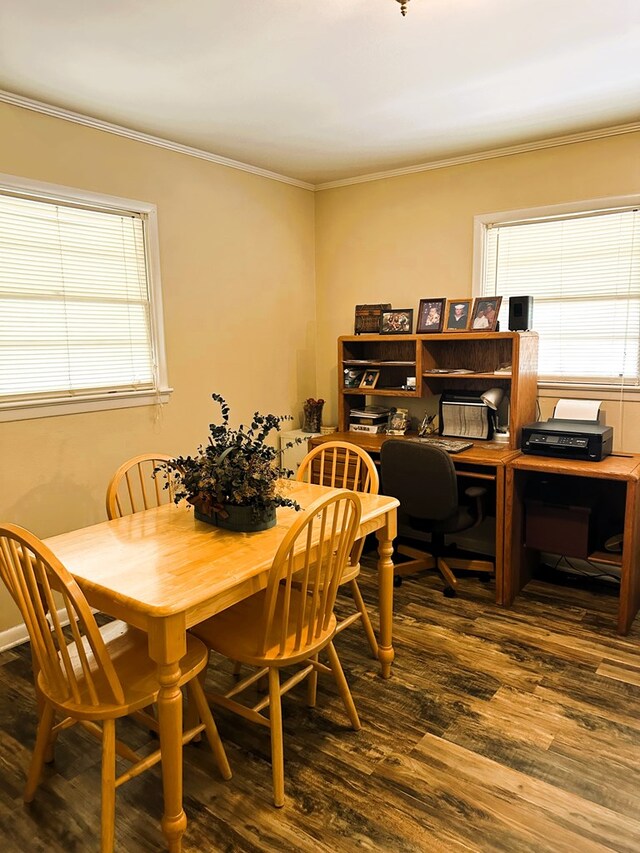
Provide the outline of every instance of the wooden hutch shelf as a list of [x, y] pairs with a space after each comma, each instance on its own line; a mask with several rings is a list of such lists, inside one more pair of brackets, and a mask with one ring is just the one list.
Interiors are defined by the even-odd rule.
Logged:
[[[492, 387], [501, 387], [509, 398], [509, 449], [520, 447], [522, 425], [536, 420], [538, 337], [535, 332], [460, 332], [423, 335], [374, 335], [340, 336], [338, 344], [339, 395], [338, 400], [339, 431], [348, 431], [350, 410], [364, 406], [368, 397], [426, 398], [451, 388], [480, 392]], [[344, 387], [344, 370], [363, 370], [373, 369], [381, 371], [376, 386], [372, 389]], [[416, 389], [407, 390], [404, 386], [409, 376], [415, 376]], [[502, 365], [511, 365], [511, 372], [497, 371]], [[460, 370], [470, 372], [447, 372]]]

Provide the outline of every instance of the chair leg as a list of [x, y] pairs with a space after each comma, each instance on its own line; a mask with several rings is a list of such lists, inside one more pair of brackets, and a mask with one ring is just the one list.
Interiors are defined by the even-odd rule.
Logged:
[[[307, 691], [307, 703], [308, 707], [316, 707], [318, 671], [314, 669], [308, 674]], [[318, 655], [316, 654], [311, 659], [317, 662], [318, 660]]]
[[355, 705], [338, 656], [332, 641], [327, 647], [330, 664], [335, 680], [349, 718], [353, 728], [357, 731], [361, 729], [361, 725]]
[[348, 583], [357, 608], [361, 615], [361, 622], [374, 658], [378, 659], [378, 645], [369, 615], [356, 579], [354, 579]]
[[445, 582], [451, 589], [456, 590], [458, 585], [458, 580], [452, 572], [449, 566], [442, 558], [438, 558], [436, 563], [438, 571], [439, 571]]
[[201, 720], [205, 726], [205, 731], [215, 759], [220, 772], [223, 778], [227, 780], [231, 778], [232, 774], [225, 751], [212, 715], [205, 696], [202, 686], [198, 678], [194, 678], [188, 685], [189, 696], [196, 708]]
[[[192, 689], [192, 685], [190, 682], [187, 686], [188, 701], [184, 713], [184, 729], [188, 730], [195, 727], [198, 723], [199, 719], [205, 722], [198, 710], [197, 704]], [[207, 667], [204, 667], [196, 677], [197, 681], [201, 688], [203, 693], [206, 681]], [[201, 735], [197, 735], [193, 738], [192, 743], [199, 743], [201, 739]]]
[[281, 699], [279, 670], [275, 667], [269, 667], [269, 697], [271, 740], [273, 790], [274, 805], [281, 808], [284, 804], [284, 768], [283, 733]]
[[102, 739], [102, 803], [101, 826], [101, 853], [112, 853], [115, 841], [115, 776], [116, 768], [115, 759], [116, 753], [115, 720], [104, 720]]
[[40, 781], [43, 766], [47, 758], [51, 740], [51, 732], [54, 720], [54, 707], [48, 702], [44, 702], [41, 709], [40, 721], [38, 726], [36, 739], [29, 770], [28, 777], [23, 796], [24, 802], [28, 803], [32, 801]]

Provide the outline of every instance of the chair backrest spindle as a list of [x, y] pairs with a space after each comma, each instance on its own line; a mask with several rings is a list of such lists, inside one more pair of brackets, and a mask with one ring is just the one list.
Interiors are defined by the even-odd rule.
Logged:
[[[372, 494], [379, 494], [379, 475], [375, 464], [369, 454], [358, 446], [347, 442], [333, 441], [323, 443], [312, 449], [303, 460], [296, 475], [297, 480]], [[350, 558], [351, 566], [359, 563], [364, 545], [364, 540], [362, 539], [354, 544]]]
[[[20, 611], [28, 631], [37, 663], [47, 691], [52, 700], [67, 707], [75, 705], [96, 705], [124, 702], [124, 693], [88, 603], [76, 581], [48, 548], [29, 532], [15, 525], [0, 525], [0, 576]], [[60, 593], [64, 605], [59, 614], [54, 597], [54, 591]], [[70, 627], [65, 634], [65, 623]]]
[[162, 473], [154, 474], [156, 468], [174, 457], [164, 454], [144, 454], [129, 459], [117, 469], [108, 487], [106, 499], [106, 509], [108, 518], [113, 519], [169, 503], [173, 500], [172, 481], [167, 481], [168, 488], [164, 488]]
[[285, 537], [278, 550], [269, 573], [258, 653], [264, 655], [271, 635], [277, 607], [283, 609], [277, 615], [280, 628], [278, 634], [279, 654], [284, 654], [286, 639], [295, 627], [294, 651], [299, 651], [319, 637], [327, 629], [332, 615], [339, 584], [347, 563], [360, 524], [361, 506], [358, 496], [353, 491], [342, 490], [330, 496], [319, 498], [298, 518]]

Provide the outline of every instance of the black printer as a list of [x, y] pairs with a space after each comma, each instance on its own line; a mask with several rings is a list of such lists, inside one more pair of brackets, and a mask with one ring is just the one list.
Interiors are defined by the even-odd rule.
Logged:
[[551, 457], [591, 461], [599, 461], [611, 454], [613, 447], [613, 428], [602, 424], [597, 421], [577, 420], [568, 420], [551, 417], [548, 421], [532, 423], [524, 426], [522, 432], [522, 452], [526, 454], [534, 454]]

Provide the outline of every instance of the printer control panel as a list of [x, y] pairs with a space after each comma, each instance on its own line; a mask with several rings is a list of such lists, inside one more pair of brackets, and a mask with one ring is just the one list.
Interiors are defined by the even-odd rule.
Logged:
[[533, 433], [528, 439], [527, 444], [548, 445], [556, 445], [571, 448], [583, 449], [588, 447], [588, 439], [586, 438], [574, 435], [561, 435], [549, 433], [548, 434], [540, 433]]

